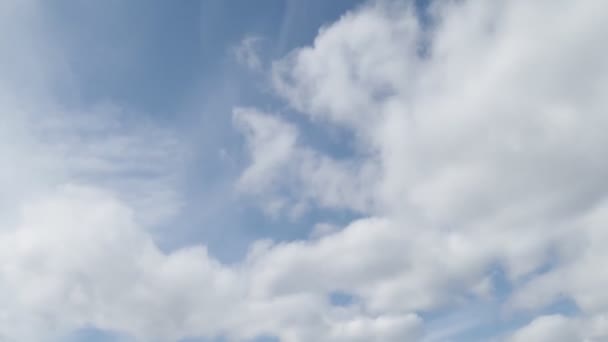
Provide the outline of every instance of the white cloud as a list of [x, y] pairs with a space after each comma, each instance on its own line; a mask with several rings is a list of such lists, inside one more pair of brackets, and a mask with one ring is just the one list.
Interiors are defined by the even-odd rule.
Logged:
[[587, 317], [585, 319], [568, 317], [557, 314], [537, 317], [531, 322], [514, 333], [508, 338], [508, 342], [533, 341], [543, 342], [545, 341], [568, 342], [583, 341], [587, 342], [604, 341], [608, 338], [608, 330], [607, 321], [605, 316]]
[[296, 216], [311, 204], [337, 208], [353, 208], [365, 212], [373, 205], [370, 201], [369, 193], [376, 170], [372, 163], [359, 164], [353, 161], [340, 161], [329, 158], [299, 143], [299, 132], [297, 127], [283, 120], [277, 115], [271, 115], [254, 109], [239, 108], [234, 111], [234, 122], [245, 136], [251, 160], [250, 164], [241, 175], [238, 186], [244, 193], [265, 197], [267, 201], [266, 210], [275, 215], [282, 211], [289, 211]]
[[242, 65], [253, 71], [262, 71], [263, 64], [260, 55], [260, 44], [262, 43], [263, 39], [257, 36], [247, 36], [241, 40], [240, 44], [233, 49], [237, 61]]
[[[44, 62], [35, 43], [45, 37], [29, 15], [38, 15], [36, 3], [6, 5], [29, 20], [7, 21], [34, 43], [6, 50], [31, 57], [42, 71], [25, 75], [28, 86], [12, 74], [1, 79], [0, 149], [5, 167], [0, 174], [0, 184], [9, 190], [0, 195], [0, 248], [0, 339], [26, 341], [50, 339], [85, 325], [124, 332], [146, 341], [172, 341], [191, 335], [223, 335], [236, 340], [267, 334], [279, 336], [283, 342], [320, 341], [416, 341], [424, 338], [424, 322], [418, 312], [469, 304], [472, 298], [493, 296], [492, 268], [501, 265], [515, 290], [507, 308], [527, 309], [534, 313], [563, 296], [571, 298], [582, 312], [576, 317], [540, 316], [512, 335], [513, 341], [605, 339], [608, 308], [602, 267], [608, 262], [605, 205], [608, 144], [606, 115], [608, 80], [607, 48], [603, 42], [608, 31], [608, 2], [522, 1], [487, 3], [475, 1], [433, 3], [434, 28], [422, 28], [411, 9], [391, 2], [373, 2], [321, 30], [312, 47], [301, 48], [273, 65], [273, 80], [278, 93], [317, 124], [338, 126], [354, 134], [357, 150], [353, 158], [335, 159], [299, 140], [300, 129], [280, 116], [245, 107], [234, 110], [234, 123], [243, 132], [251, 159], [236, 187], [254, 196], [268, 212], [296, 217], [313, 207], [357, 210], [364, 218], [308, 240], [280, 243], [257, 241], [243, 262], [225, 266], [210, 256], [202, 245], [165, 253], [156, 246], [147, 228], [154, 223], [140, 218], [158, 210], [176, 211], [171, 179], [179, 142], [168, 132], [153, 125], [131, 125], [118, 105], [67, 110], [49, 89], [58, 71], [65, 70], [60, 58]], [[327, 297], [336, 290], [358, 299], [345, 307], [333, 306]], [[160, 197], [152, 206], [138, 204], [150, 193]]]
[[558, 315], [554, 315], [552, 316], [543, 316], [536, 319], [528, 325], [517, 332], [512, 337], [510, 341], [514, 342], [535, 341], [539, 342], [548, 341], [565, 342], [584, 341], [579, 327], [577, 323], [565, 317]]
[[0, 331], [16, 340], [33, 340], [50, 337], [54, 332], [91, 324], [98, 327], [127, 332], [147, 340], [174, 340], [194, 329], [203, 329], [203, 321], [208, 330], [219, 325], [214, 311], [200, 311], [198, 307], [230, 308], [239, 283], [234, 272], [209, 258], [204, 248], [199, 247], [186, 249], [167, 255], [159, 251], [148, 234], [135, 223], [132, 211], [110, 194], [97, 189], [78, 186], [66, 186], [24, 206], [19, 224], [0, 236], [2, 266], [0, 279], [4, 306], [0, 321]]
[[[596, 215], [592, 225], [586, 217], [598, 210], [607, 191], [603, 176], [608, 167], [601, 155], [607, 154], [605, 96], [600, 95], [608, 88], [606, 49], [601, 42], [608, 30], [601, 14], [607, 6], [597, 1], [580, 4], [518, 1], [487, 4], [472, 1], [455, 3], [434, 3], [431, 7], [435, 28], [423, 33], [412, 11], [386, 2], [376, 2], [322, 30], [312, 46], [300, 49], [273, 65], [275, 87], [293, 107], [309, 116], [315, 122], [338, 125], [351, 130], [357, 142], [363, 161], [379, 168], [379, 177], [369, 180], [367, 210], [388, 220], [392, 238], [373, 244], [384, 232], [376, 228], [361, 229], [363, 245], [346, 252], [338, 248], [348, 246], [347, 232], [335, 234], [337, 252], [331, 256], [324, 254], [320, 246], [293, 245], [293, 250], [310, 248], [310, 252], [292, 252], [281, 257], [284, 267], [271, 267], [270, 283], [282, 290], [312, 288], [326, 291], [337, 285], [359, 292], [371, 308], [413, 310], [432, 307], [468, 291], [477, 292], [492, 265], [502, 265], [517, 294], [514, 300], [520, 307], [539, 308], [563, 296], [571, 297], [585, 313], [606, 313], [599, 273], [608, 258], [595, 247], [604, 244], [604, 215]], [[351, 268], [332, 265], [341, 263], [345, 255], [353, 255], [355, 265], [375, 265], [356, 273], [366, 279], [360, 289], [349, 275]], [[374, 263], [366, 248], [394, 260]], [[305, 176], [295, 189], [317, 188]], [[376, 276], [370, 271], [396, 264], [386, 275]], [[330, 188], [320, 186], [315, 198], [324, 198]], [[545, 275], [534, 274], [544, 265], [553, 265]], [[298, 269], [293, 274], [278, 275], [282, 269]], [[402, 247], [393, 257], [391, 241]], [[322, 263], [328, 274], [311, 267]], [[294, 162], [295, 174], [305, 167]], [[420, 53], [420, 44], [427, 44], [425, 53]], [[293, 173], [281, 174], [283, 181]]]

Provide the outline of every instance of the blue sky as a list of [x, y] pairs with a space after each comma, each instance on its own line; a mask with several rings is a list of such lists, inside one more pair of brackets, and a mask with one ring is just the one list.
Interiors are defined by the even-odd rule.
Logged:
[[526, 2], [350, 0], [340, 1], [88, 1], [10, 0], [0, 6], [0, 66], [0, 188], [0, 303], [0, 341], [346, 342], [451, 341], [602, 341], [608, 338], [608, 298], [604, 292], [608, 213], [605, 155], [608, 151], [605, 90], [608, 86], [605, 37], [608, 33], [607, 6], [602, 2]]
[[127, 3], [112, 1], [102, 4], [74, 4], [70, 2], [59, 2], [52, 5], [57, 34], [69, 49], [78, 86], [74, 101], [93, 103], [109, 100], [118, 102], [150, 120], [161, 122], [180, 132], [185, 132], [196, 154], [188, 163], [181, 185], [186, 198], [186, 222], [180, 222], [181, 229], [172, 231], [160, 243], [170, 249], [197, 241], [205, 241], [216, 256], [232, 262], [243, 256], [249, 243], [254, 239], [271, 236], [286, 239], [304, 236], [310, 222], [286, 222], [293, 228], [281, 229], [287, 223], [269, 219], [246, 203], [239, 203], [238, 216], [228, 212], [238, 200], [217, 193], [229, 193], [231, 185], [239, 171], [236, 166], [219, 162], [221, 150], [241, 155], [241, 141], [231, 124], [231, 111], [234, 106], [261, 106], [271, 109], [283, 108], [284, 104], [269, 92], [262, 77], [245, 69], [236, 61], [233, 51], [245, 37], [260, 37], [261, 53], [266, 61], [282, 56], [294, 48], [311, 43], [320, 27], [335, 20], [347, 10], [359, 5], [359, 1], [329, 2], [264, 1], [258, 2], [191, 1], [173, 5], [160, 1]]

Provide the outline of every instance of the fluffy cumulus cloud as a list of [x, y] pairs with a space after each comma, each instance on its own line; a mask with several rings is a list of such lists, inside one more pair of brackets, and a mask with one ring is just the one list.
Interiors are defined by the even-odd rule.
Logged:
[[[179, 140], [161, 127], [131, 124], [120, 106], [102, 104], [74, 110], [62, 104], [50, 90], [58, 74], [65, 78], [70, 68], [41, 34], [36, 1], [0, 4], [0, 20], [25, 36], [20, 44], [0, 43], [26, 73], [0, 75], [0, 150], [2, 157], [0, 208], [0, 341], [56, 340], [76, 329], [89, 326], [123, 333], [143, 341], [174, 341], [191, 336], [219, 337], [246, 342], [260, 336], [273, 336], [284, 342], [343, 341], [379, 342], [450, 340], [458, 337], [438, 334], [425, 319], [446, 309], [464, 310], [473, 303], [490, 303], [497, 313], [531, 318], [519, 328], [485, 337], [508, 341], [605, 341], [608, 337], [607, 271], [608, 174], [608, 96], [607, 1], [532, 1], [432, 1], [423, 20], [413, 7], [403, 2], [376, 1], [354, 10], [320, 30], [313, 43], [273, 62], [269, 77], [277, 95], [314, 125], [345, 129], [355, 151], [340, 159], [301, 140], [302, 128], [282, 115], [253, 108], [235, 108], [233, 115], [234, 126], [243, 134], [250, 162], [234, 187], [257, 201], [269, 215], [297, 218], [312, 210], [348, 210], [358, 214], [357, 220], [302, 240], [282, 243], [262, 239], [252, 244], [244, 260], [227, 266], [210, 256], [203, 244], [167, 252], [157, 246], [148, 227], [178, 211], [179, 201], [171, 190], [181, 149]], [[546, 313], [549, 307], [565, 299], [574, 303], [575, 313]], [[331, 296], [339, 292], [352, 299], [342, 306], [332, 302]], [[53, 60], [42, 60], [39, 48]]]
[[562, 316], [558, 315], [553, 315], [551, 316], [543, 316], [536, 319], [532, 322], [513, 335], [510, 341], [516, 342], [519, 341], [582, 341], [583, 337], [578, 326], [577, 322], [573, 322]]

